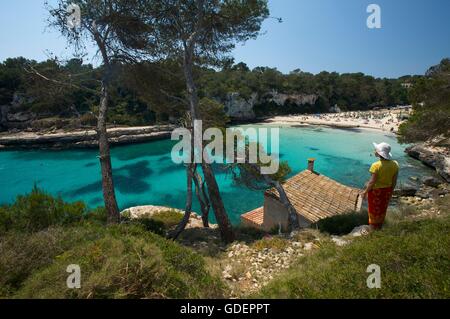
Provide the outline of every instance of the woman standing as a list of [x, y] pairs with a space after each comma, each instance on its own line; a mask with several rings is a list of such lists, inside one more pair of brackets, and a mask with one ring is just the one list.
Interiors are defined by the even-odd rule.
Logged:
[[384, 222], [388, 206], [397, 182], [399, 167], [398, 163], [392, 159], [391, 146], [386, 143], [381, 143], [379, 144], [373, 143], [375, 150], [375, 154], [380, 160], [374, 163], [373, 163], [369, 171], [371, 173], [371, 177], [363, 193], [364, 198], [368, 197], [369, 224], [373, 230], [380, 230]]

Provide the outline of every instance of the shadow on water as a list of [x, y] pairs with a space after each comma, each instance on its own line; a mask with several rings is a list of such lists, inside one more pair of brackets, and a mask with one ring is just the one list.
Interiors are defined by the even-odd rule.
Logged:
[[112, 150], [112, 155], [113, 157], [123, 161], [128, 161], [144, 157], [155, 156], [166, 156], [171, 153], [173, 147], [176, 143], [175, 141], [167, 140], [161, 141], [156, 141], [148, 143], [132, 145], [125, 146], [116, 148]]
[[95, 197], [95, 198], [89, 201], [89, 206], [94, 207], [98, 206], [102, 206], [103, 204], [103, 198], [97, 197]]
[[165, 174], [184, 171], [187, 169], [183, 166], [185, 165], [179, 165], [171, 164], [173, 165], [163, 167], [158, 169], [158, 174]]
[[[142, 194], [151, 190], [152, 188], [150, 184], [141, 179], [137, 178], [133, 178], [121, 175], [114, 175], [114, 183], [115, 187], [120, 193], [125, 194]], [[102, 189], [102, 183], [100, 179], [99, 181], [85, 185], [70, 192], [69, 195], [73, 197], [81, 196], [89, 194], [94, 194], [101, 193]]]
[[158, 162], [171, 162], [172, 160], [173, 159], [169, 156], [165, 156], [161, 157], [159, 160], [158, 158]]
[[114, 169], [114, 172], [127, 172], [129, 177], [133, 178], [142, 179], [146, 178], [144, 177], [148, 177], [154, 173], [152, 169], [148, 167], [150, 165], [150, 161], [144, 160], [138, 162], [134, 164], [130, 164], [122, 166], [116, 169]]
[[363, 130], [359, 128], [349, 127], [342, 127], [336, 126], [338, 127], [333, 127], [333, 129], [346, 131], [350, 132], [361, 133], [363, 132]]
[[[320, 153], [318, 154], [323, 161], [322, 166], [332, 168], [324, 172], [318, 172], [326, 175], [331, 178], [335, 180], [340, 181], [345, 185], [358, 188], [363, 187], [364, 184], [369, 177], [368, 171], [371, 166], [366, 164], [361, 160], [357, 160], [349, 158], [343, 157], [339, 157], [327, 154]], [[361, 175], [361, 167], [366, 167], [365, 171], [368, 173], [365, 175]]]

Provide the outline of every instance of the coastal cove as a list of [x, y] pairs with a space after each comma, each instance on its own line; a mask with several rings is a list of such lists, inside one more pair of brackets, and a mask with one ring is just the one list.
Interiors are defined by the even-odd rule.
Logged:
[[[316, 168], [318, 172], [349, 186], [361, 188], [369, 177], [368, 168], [375, 159], [372, 153], [372, 142], [386, 141], [392, 145], [394, 157], [400, 163], [401, 171], [398, 186], [414, 184], [410, 177], [434, 176], [435, 172], [404, 153], [405, 145], [398, 144], [395, 135], [380, 131], [361, 129], [340, 129], [317, 126], [294, 127], [277, 125], [280, 129], [280, 158], [289, 162], [292, 169], [292, 175], [304, 170], [310, 157], [316, 158]], [[67, 201], [84, 200], [91, 208], [103, 205], [101, 185], [100, 169], [96, 150], [84, 149], [82, 150], [20, 150], [0, 152], [0, 203], [12, 203], [17, 195], [28, 193], [35, 184], [49, 193], [60, 196]], [[112, 159], [118, 203], [121, 209], [142, 205], [160, 205], [183, 209], [185, 200], [185, 168], [172, 162], [170, 152], [175, 142], [168, 140], [159, 140], [151, 142], [118, 146], [112, 149]], [[238, 223], [240, 215], [261, 205], [263, 201], [263, 192], [249, 190], [233, 184], [230, 177], [217, 166], [214, 166], [226, 208], [233, 223]], [[200, 212], [198, 203], [194, 202], [194, 211]], [[256, 128], [262, 125], [251, 125]]]

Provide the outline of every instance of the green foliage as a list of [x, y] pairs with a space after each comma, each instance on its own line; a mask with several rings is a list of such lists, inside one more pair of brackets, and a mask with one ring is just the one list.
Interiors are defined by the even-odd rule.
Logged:
[[[407, 90], [400, 85], [406, 81], [410, 80], [410, 76], [399, 79], [379, 79], [359, 73], [349, 74], [343, 74], [324, 72], [315, 75], [297, 70], [284, 74], [274, 68], [260, 67], [250, 70], [245, 64], [241, 63], [230, 67], [226, 67], [220, 71], [204, 70], [200, 80], [200, 94], [204, 96], [218, 98], [225, 101], [229, 93], [237, 91], [243, 99], [248, 100], [254, 92], [262, 99], [259, 104], [255, 105], [254, 110], [257, 116], [267, 116], [281, 114], [292, 114], [328, 112], [330, 108], [336, 104], [344, 110], [368, 110], [376, 106], [383, 107], [408, 104]], [[299, 106], [288, 99], [283, 107], [280, 107], [273, 102], [269, 101], [274, 92], [289, 94], [315, 94], [319, 96], [314, 106], [306, 104]]]
[[408, 121], [401, 125], [399, 132], [401, 141], [406, 142], [411, 142], [424, 141], [442, 134], [448, 137], [450, 132], [450, 59], [445, 59], [438, 65], [430, 68], [425, 77], [415, 81], [413, 88], [410, 93], [410, 98], [413, 103], [413, 114]]
[[0, 105], [6, 105], [11, 103], [14, 97], [14, 94], [22, 89], [25, 81], [23, 69], [27, 61], [25, 58], [20, 57], [18, 58], [10, 58], [6, 59], [3, 63], [0, 63]]
[[[201, 256], [175, 243], [145, 231], [140, 227], [129, 225], [107, 227], [91, 224], [70, 227], [57, 227], [32, 234], [9, 233], [6, 237], [0, 238], [0, 261], [1, 285], [0, 296], [26, 298], [217, 298], [222, 296], [222, 287], [220, 280], [209, 275], [205, 268], [205, 263]], [[69, 264], [79, 264], [82, 270], [82, 289], [69, 290], [66, 285], [67, 274], [66, 269]]]
[[107, 222], [107, 212], [105, 208], [103, 207], [99, 207], [95, 209], [88, 212], [84, 215], [84, 219], [90, 222], [93, 222], [101, 224], [106, 224]]
[[138, 224], [142, 226], [146, 231], [152, 232], [156, 234], [161, 236], [165, 236], [166, 234], [166, 228], [163, 222], [154, 220], [155, 219], [147, 218], [138, 218], [140, 219], [136, 219], [131, 222], [133, 224]]
[[[0, 298], [217, 298], [222, 297], [223, 288], [220, 280], [210, 275], [201, 256], [177, 244], [146, 230], [155, 231], [157, 224], [161, 234], [165, 234], [165, 230], [179, 222], [182, 215], [174, 211], [163, 212], [156, 214], [154, 219], [146, 219], [153, 225], [145, 224], [144, 219], [110, 227], [106, 226], [106, 213], [104, 207], [88, 212], [82, 203], [69, 204], [34, 187], [32, 192], [25, 196], [19, 196], [13, 205], [0, 207]], [[82, 270], [82, 289], [74, 291], [67, 288], [66, 283], [67, 276], [66, 267], [71, 264], [79, 264]]]
[[177, 211], [173, 210], [168, 210], [155, 213], [151, 216], [142, 216], [139, 218], [132, 219], [126, 215], [122, 215], [122, 218], [129, 223], [134, 224], [138, 224], [146, 230], [162, 236], [165, 236], [169, 230], [173, 229], [174, 227], [180, 223], [183, 217], [183, 214]]
[[365, 212], [359, 213], [355, 212], [331, 217], [321, 220], [312, 226], [313, 228], [316, 227], [322, 232], [328, 233], [332, 235], [344, 235], [350, 233], [355, 227], [363, 225], [367, 225], [368, 221], [368, 216], [367, 211], [363, 211]]
[[[286, 75], [273, 68], [260, 67], [250, 70], [243, 62], [235, 65], [227, 66], [220, 70], [196, 67], [194, 71], [199, 90], [200, 104], [200, 112], [208, 122], [206, 127], [216, 126], [221, 127], [228, 122], [222, 103], [227, 100], [229, 93], [238, 92], [242, 98], [248, 100], [255, 94], [262, 98], [260, 104], [255, 105], [254, 110], [257, 116], [266, 116], [280, 114], [291, 114], [328, 112], [329, 108], [337, 104], [342, 108], [348, 110], [365, 110], [377, 106], [388, 106], [408, 103], [407, 90], [400, 86], [404, 81], [411, 81], [409, 77], [398, 79], [378, 79], [358, 73], [354, 74], [341, 74], [324, 72], [314, 75], [296, 70]], [[34, 112], [40, 117], [78, 118], [82, 125], [94, 126], [96, 122], [95, 114], [99, 103], [100, 82], [102, 67], [95, 68], [89, 64], [83, 64], [81, 60], [73, 59], [63, 63], [54, 59], [40, 62], [18, 58], [7, 60], [0, 64], [0, 98], [1, 104], [11, 104], [14, 94], [22, 98], [22, 109]], [[134, 65], [116, 65], [113, 70], [114, 76], [111, 85], [111, 106], [108, 112], [108, 121], [119, 125], [148, 125], [161, 121], [166, 122], [170, 116], [180, 118], [187, 108], [185, 102], [185, 85], [183, 81], [183, 74], [177, 62], [170, 59], [153, 63], [145, 62]], [[298, 106], [288, 99], [282, 108], [271, 102], [266, 102], [274, 92], [290, 94], [315, 94], [319, 96], [315, 104]], [[57, 85], [33, 73], [31, 67], [42, 75], [62, 83], [75, 85]], [[410, 97], [414, 100], [418, 99], [417, 94]]]
[[252, 227], [251, 227], [237, 226], [239, 227], [235, 227], [234, 232], [235, 230], [236, 238], [239, 240], [247, 242], [252, 242], [256, 240], [259, 240], [267, 236], [267, 232], [265, 232], [256, 228]]
[[151, 218], [156, 221], [163, 223], [164, 227], [167, 229], [169, 229], [176, 226], [177, 225], [181, 222], [183, 218], [183, 214], [181, 212], [173, 210], [170, 210], [166, 211], [162, 211], [154, 214]]
[[202, 120], [203, 129], [212, 128], [225, 128], [229, 121], [229, 119], [224, 110], [224, 106], [216, 101], [208, 98], [202, 98], [199, 102], [199, 108], [200, 118], [204, 119]]
[[69, 203], [64, 202], [61, 198], [55, 198], [39, 189], [35, 186], [31, 193], [25, 196], [18, 196], [14, 204], [5, 206], [0, 209], [0, 231], [5, 232], [11, 230], [30, 232], [38, 231], [46, 228], [52, 225], [69, 225], [81, 221], [87, 212], [85, 204], [81, 202]]
[[56, 258], [65, 251], [82, 242], [94, 240], [98, 237], [95, 226], [88, 224], [83, 224], [82, 226], [74, 228], [64, 227], [53, 227], [34, 233], [12, 231], [0, 236], [0, 298], [9, 296], [22, 286], [23, 282], [34, 272], [53, 263]]
[[[257, 297], [268, 298], [439, 298], [449, 299], [450, 295], [450, 258], [448, 251], [450, 244], [450, 239], [448, 235], [450, 228], [450, 217], [417, 221], [406, 221], [387, 227], [382, 231], [373, 233], [369, 236], [354, 240], [353, 244], [338, 248], [334, 243], [324, 244], [314, 255], [302, 258], [286, 272], [281, 274], [260, 292]], [[378, 264], [381, 268], [381, 289], [368, 289], [366, 283], [368, 275], [366, 268], [372, 264]]]

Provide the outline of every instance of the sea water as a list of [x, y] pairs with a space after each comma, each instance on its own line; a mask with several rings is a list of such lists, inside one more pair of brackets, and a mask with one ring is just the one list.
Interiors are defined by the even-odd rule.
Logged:
[[[306, 169], [308, 158], [316, 158], [315, 169], [316, 171], [349, 186], [362, 188], [369, 177], [368, 169], [374, 160], [372, 142], [386, 142], [391, 144], [393, 156], [400, 164], [399, 184], [412, 184], [411, 178], [434, 174], [432, 170], [404, 154], [404, 146], [398, 143], [395, 136], [381, 131], [352, 129], [348, 130], [319, 127], [282, 127], [280, 129], [280, 159], [288, 162], [292, 169], [292, 175]], [[17, 195], [29, 193], [35, 184], [49, 193], [60, 196], [69, 202], [81, 200], [91, 207], [103, 206], [100, 167], [97, 150], [73, 150], [55, 151], [31, 150], [29, 151], [0, 151], [0, 204], [12, 203]], [[172, 162], [170, 153], [176, 142], [168, 140], [114, 147], [111, 152], [117, 198], [120, 209], [141, 205], [161, 205], [184, 209], [186, 195], [186, 171], [183, 165], [177, 165]], [[233, 223], [239, 223], [239, 215], [263, 205], [263, 191], [254, 191], [234, 184], [230, 176], [216, 164], [214, 168], [226, 208]], [[194, 201], [194, 211], [200, 212], [198, 203]], [[259, 125], [251, 125], [256, 128], [263, 127]]]

